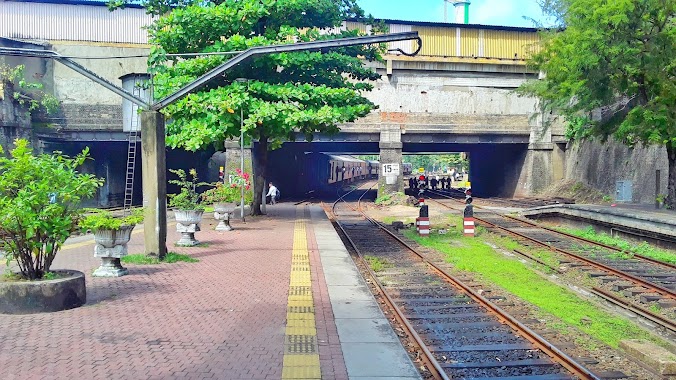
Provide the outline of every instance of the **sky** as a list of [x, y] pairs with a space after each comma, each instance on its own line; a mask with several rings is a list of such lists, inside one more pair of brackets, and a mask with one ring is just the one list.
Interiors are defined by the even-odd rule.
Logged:
[[[527, 27], [533, 27], [533, 22], [522, 17], [526, 16], [539, 20], [543, 19], [542, 13], [535, 0], [471, 0], [469, 11], [469, 24], [476, 24]], [[358, 0], [358, 4], [365, 10], [366, 14], [371, 14], [376, 18], [415, 21], [444, 22], [444, 0]], [[450, 1], [448, 7], [448, 22], [454, 22], [454, 7]]]

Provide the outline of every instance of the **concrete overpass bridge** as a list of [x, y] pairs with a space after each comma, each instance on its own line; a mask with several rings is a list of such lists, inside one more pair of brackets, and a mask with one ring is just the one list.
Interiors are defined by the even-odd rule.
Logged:
[[[332, 151], [381, 154], [381, 162], [400, 162], [403, 154], [426, 152], [469, 152], [471, 160], [472, 180], [478, 194], [529, 194], [563, 176], [565, 138], [561, 126], [548, 124], [541, 113], [536, 99], [518, 97], [513, 90], [526, 80], [538, 77], [525, 66], [525, 59], [536, 47], [539, 38], [535, 29], [474, 25], [383, 20], [392, 32], [418, 31], [424, 46], [417, 57], [409, 57], [400, 53], [415, 51], [412, 41], [391, 43], [387, 48], [392, 49], [383, 62], [372, 65], [382, 76], [371, 93], [365, 95], [381, 108], [364, 118], [343, 126], [339, 134], [332, 136], [315, 136], [314, 143], [289, 143], [278, 153], [306, 151]], [[153, 21], [143, 9], [131, 7], [113, 13], [107, 10], [105, 2], [52, 1], [48, 3], [32, 2], [1, 2], [0, 45], [50, 49], [67, 56], [110, 57], [106, 60], [81, 59], [81, 63], [114, 83], [127, 74], [147, 71], [145, 58], [113, 58], [133, 55], [146, 56], [150, 48], [143, 27]], [[125, 148], [121, 99], [65, 68], [50, 61], [6, 57], [0, 59], [9, 65], [26, 64], [28, 77], [40, 78], [62, 103], [59, 115], [43, 117], [38, 123], [51, 126], [48, 130], [36, 130], [36, 145], [53, 146], [99, 144], [109, 149]], [[123, 193], [123, 173], [117, 181], [114, 174], [125, 165], [113, 162], [121, 156], [108, 153], [96, 158], [94, 172], [109, 178], [107, 192]], [[358, 28], [368, 33], [368, 26], [346, 21], [342, 28]], [[226, 156], [238, 154], [226, 146]], [[0, 120], [5, 136], [8, 127]]]
[[[531, 194], [564, 177], [565, 151], [566, 142], [563, 126], [542, 113], [537, 99], [519, 96], [513, 91], [527, 80], [537, 79], [538, 73], [527, 69], [525, 59], [537, 41], [536, 30], [520, 28], [498, 28], [485, 26], [423, 23], [396, 24], [390, 20], [390, 28], [397, 31], [418, 30], [423, 38], [423, 48], [420, 56], [386, 55], [384, 64], [372, 65], [383, 76], [366, 96], [380, 108], [366, 117], [342, 126], [340, 134], [333, 136], [315, 136], [313, 143], [298, 149], [327, 152], [346, 152], [380, 154], [381, 162], [400, 163], [403, 154], [469, 152], [471, 178], [476, 194], [510, 196]], [[402, 50], [411, 51], [412, 46], [401, 46], [408, 43], [397, 43]], [[488, 44], [495, 44], [503, 49], [486, 50]], [[388, 187], [392, 190], [401, 190], [400, 185]]]

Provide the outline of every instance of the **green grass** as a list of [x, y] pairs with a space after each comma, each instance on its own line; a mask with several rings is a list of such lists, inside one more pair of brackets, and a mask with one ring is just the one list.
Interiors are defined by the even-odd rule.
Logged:
[[379, 197], [375, 200], [375, 204], [377, 205], [381, 205], [385, 203], [391, 199], [391, 196], [388, 194], [382, 195], [384, 196]]
[[388, 267], [392, 267], [391, 266], [387, 261], [377, 257], [371, 256], [365, 256], [364, 258], [369, 264], [371, 268], [374, 272], [379, 272], [383, 270]]
[[142, 254], [137, 254], [129, 255], [122, 257], [121, 262], [126, 264], [145, 265], [149, 265], [169, 263], [183, 262], [187, 262], [192, 263], [199, 262], [199, 260], [184, 254], [180, 254], [173, 252], [169, 252], [162, 261], [155, 257], [149, 256]]
[[[558, 230], [576, 236], [584, 238], [607, 245], [616, 247], [625, 251], [641, 255], [672, 264], [676, 264], [676, 253], [669, 251], [656, 248], [645, 242], [638, 244], [629, 242], [625, 240], [613, 237], [603, 232], [596, 232], [591, 225], [584, 229], [556, 228]], [[626, 253], [615, 255], [620, 258], [630, 258]]]
[[390, 225], [395, 221], [401, 220], [401, 218], [394, 217], [388, 216], [387, 216], [383, 218], [382, 222], [385, 224]]
[[[445, 253], [447, 261], [451, 263], [459, 270], [475, 273], [518, 297], [536, 306], [541, 311], [555, 316], [567, 324], [574, 326], [601, 341], [613, 347], [617, 347], [620, 341], [626, 339], [644, 339], [655, 340], [649, 334], [626, 320], [601, 311], [597, 306], [580, 298], [567, 289], [547, 281], [518, 260], [514, 260], [498, 253], [479, 237], [456, 236], [451, 239], [446, 235], [432, 235], [428, 238], [421, 238], [413, 231], [407, 231], [405, 235], [421, 244]], [[503, 248], [513, 249], [516, 242], [495, 237], [491, 238], [492, 242], [504, 243]], [[544, 251], [540, 254], [546, 255]]]

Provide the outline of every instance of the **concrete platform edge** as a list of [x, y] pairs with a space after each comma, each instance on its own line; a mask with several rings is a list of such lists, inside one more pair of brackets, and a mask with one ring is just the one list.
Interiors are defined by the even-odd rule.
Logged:
[[[320, 207], [312, 205], [310, 212], [314, 232], [317, 239], [322, 267], [327, 278], [336, 273], [351, 273], [351, 277], [358, 277], [358, 284], [327, 283], [331, 304], [336, 316], [336, 323], [349, 379], [362, 379], [374, 377], [384, 377], [394, 379], [421, 379], [419, 373], [385, 317], [380, 310], [376, 301], [357, 270], [340, 238]], [[362, 341], [349, 332], [357, 325], [361, 327], [360, 333], [363, 337]], [[345, 260], [336, 260], [337, 256]]]

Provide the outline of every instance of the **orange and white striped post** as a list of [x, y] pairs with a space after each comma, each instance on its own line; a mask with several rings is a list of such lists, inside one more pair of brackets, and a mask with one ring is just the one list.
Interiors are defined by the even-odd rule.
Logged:
[[474, 236], [475, 234], [475, 229], [474, 218], [472, 217], [464, 217], [463, 222], [463, 231], [465, 236]]
[[418, 232], [420, 236], [425, 237], [429, 236], [430, 232], [430, 224], [429, 217], [419, 217], [418, 220]]
[[472, 200], [471, 196], [467, 196], [466, 201], [466, 206], [463, 213], [463, 232], [465, 236], [475, 236], [475, 221], [473, 215], [473, 209]]
[[430, 229], [429, 212], [428, 206], [422, 205], [419, 212], [419, 217], [416, 219], [417, 229], [419, 236], [423, 236], [427, 237], [430, 233]]

